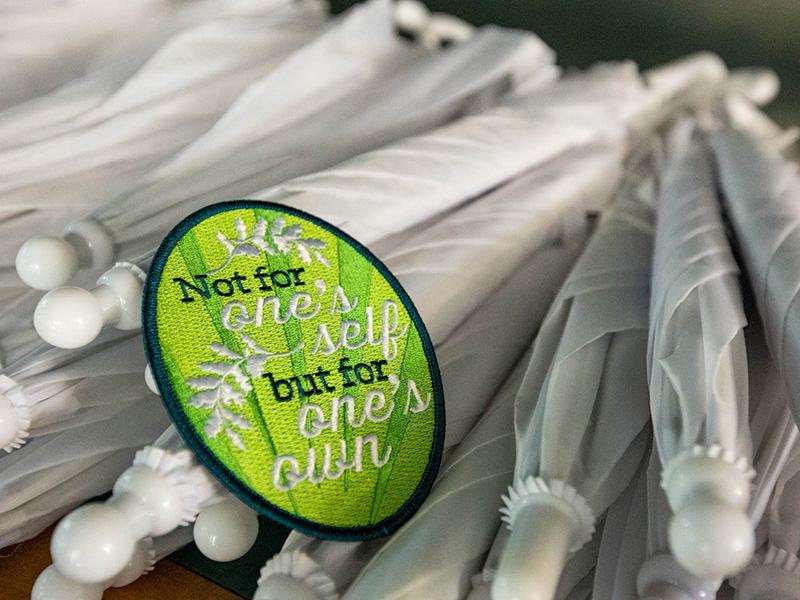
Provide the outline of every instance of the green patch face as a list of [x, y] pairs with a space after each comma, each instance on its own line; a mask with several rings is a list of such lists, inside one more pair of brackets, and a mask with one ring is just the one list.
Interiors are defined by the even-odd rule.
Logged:
[[444, 408], [440, 378], [431, 342], [414, 306], [398, 282], [368, 250], [332, 225], [299, 211], [266, 202], [239, 201], [208, 206], [182, 221], [166, 238], [156, 254], [146, 283], [143, 318], [147, 354], [162, 398], [184, 440], [227, 488], [260, 512], [306, 533], [334, 539], [365, 539], [391, 533], [413, 514], [429, 491], [438, 469], [444, 436]]

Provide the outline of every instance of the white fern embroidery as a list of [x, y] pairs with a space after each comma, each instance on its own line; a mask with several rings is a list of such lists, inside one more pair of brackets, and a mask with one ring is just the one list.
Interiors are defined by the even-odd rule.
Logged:
[[247, 232], [247, 227], [241, 218], [235, 218], [234, 227], [237, 235], [233, 238], [229, 238], [222, 231], [217, 231], [216, 237], [226, 250], [228, 255], [224, 263], [220, 266], [209, 271], [208, 274], [214, 274], [226, 268], [236, 256], [251, 256], [258, 257], [263, 252], [270, 255], [282, 254], [288, 256], [294, 251], [304, 264], [310, 264], [314, 258], [326, 267], [330, 266], [329, 262], [321, 251], [326, 248], [325, 242], [316, 238], [303, 238], [301, 224], [287, 225], [284, 217], [276, 217], [268, 231], [268, 222], [263, 218], [258, 218], [251, 233]]
[[271, 353], [256, 343], [254, 339], [246, 334], [241, 334], [240, 337], [244, 344], [242, 355], [220, 343], [213, 343], [208, 346], [220, 360], [199, 363], [198, 367], [208, 376], [189, 378], [186, 383], [195, 393], [189, 399], [189, 403], [196, 408], [210, 411], [204, 427], [205, 434], [212, 440], [224, 431], [230, 441], [241, 450], [247, 449], [238, 431], [252, 429], [252, 425], [244, 415], [232, 412], [231, 406], [242, 407], [245, 403], [245, 398], [252, 390], [251, 378], [260, 377], [266, 362], [272, 358], [289, 356], [303, 348], [303, 343], [286, 353]]

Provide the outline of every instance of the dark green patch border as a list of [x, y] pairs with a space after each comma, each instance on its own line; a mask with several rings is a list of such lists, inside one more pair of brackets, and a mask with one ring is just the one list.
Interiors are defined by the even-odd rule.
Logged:
[[[169, 232], [155, 253], [144, 287], [142, 317], [145, 351], [165, 407], [184, 441], [194, 452], [205, 466], [226, 488], [258, 512], [286, 526], [311, 536], [342, 541], [354, 541], [378, 538], [393, 533], [417, 511], [429, 493], [437, 475], [443, 451], [445, 427], [445, 409], [441, 377], [432, 342], [425, 326], [414, 304], [399, 282], [380, 260], [363, 245], [335, 226], [303, 211], [275, 203], [255, 200], [235, 200], [209, 205], [193, 213], [184, 219]], [[421, 481], [412, 495], [393, 515], [373, 525], [353, 527], [339, 527], [327, 525], [296, 516], [271, 503], [244, 484], [229, 470], [205, 444], [189, 421], [169, 381], [162, 354], [157, 327], [157, 293], [165, 264], [180, 239], [196, 225], [214, 215], [234, 210], [261, 208], [279, 211], [308, 220], [346, 241], [371, 263], [389, 283], [403, 303], [419, 333], [430, 369], [433, 388], [435, 417], [433, 447]]]

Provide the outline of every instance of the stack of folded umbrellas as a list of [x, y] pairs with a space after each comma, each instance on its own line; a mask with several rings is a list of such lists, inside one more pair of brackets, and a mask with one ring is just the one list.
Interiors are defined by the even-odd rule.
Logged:
[[628, 61], [562, 73], [554, 52], [532, 33], [467, 24], [411, 1], [371, 0], [333, 18], [319, 0], [138, 0], [111, 12], [103, 2], [70, 0], [41, 12], [9, 0], [0, 6], [0, 260], [0, 548], [26, 541], [54, 524], [51, 564], [32, 589], [33, 599], [101, 598], [106, 589], [130, 584], [191, 540], [211, 560], [232, 561], [251, 550], [257, 529], [256, 514], [215, 479], [169, 421], [145, 358], [139, 306], [158, 245], [180, 220], [213, 203], [244, 198], [268, 201], [322, 218], [369, 248], [403, 286], [425, 324], [438, 360], [446, 408], [441, 466], [429, 494], [415, 514], [393, 534], [362, 541], [333, 541], [293, 531], [277, 554], [266, 557], [254, 598], [259, 600], [488, 599], [703, 599], [715, 597], [800, 599], [800, 304], [800, 177], [790, 157], [794, 137], [759, 110], [778, 90], [769, 71], [730, 72], [716, 56], [702, 53], [644, 72]]

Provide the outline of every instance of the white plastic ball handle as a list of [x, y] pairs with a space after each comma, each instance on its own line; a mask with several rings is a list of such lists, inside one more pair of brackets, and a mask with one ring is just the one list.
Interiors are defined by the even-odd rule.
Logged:
[[99, 269], [106, 268], [112, 264], [114, 251], [113, 242], [108, 232], [98, 222], [87, 220], [74, 223], [67, 228], [62, 237], [42, 236], [29, 239], [20, 248], [17, 254], [15, 264], [18, 275], [30, 287], [41, 290], [50, 290], [68, 284], [81, 267], [90, 267]]
[[102, 275], [98, 280], [98, 286], [90, 290], [69, 286], [55, 289], [47, 293], [39, 302], [34, 312], [34, 328], [44, 341], [61, 348], [80, 348], [92, 342], [106, 325], [112, 325], [121, 330], [130, 330], [140, 327], [140, 308], [145, 274], [134, 265], [120, 263]]
[[669, 527], [668, 535], [670, 548], [677, 562], [690, 572], [700, 577], [712, 580], [719, 580], [736, 574], [747, 565], [754, 553], [755, 537], [752, 524], [746, 513], [750, 492], [750, 480], [747, 473], [733, 463], [709, 455], [696, 455], [681, 459], [669, 470], [664, 482], [665, 491], [674, 514]]
[[37, 578], [31, 591], [31, 600], [102, 600], [105, 585], [101, 584], [80, 583], [71, 580], [60, 573], [54, 565], [50, 565]]
[[636, 583], [638, 593], [641, 600], [714, 600], [720, 582], [705, 580], [689, 572], [679, 565], [670, 554], [657, 554], [646, 560], [639, 570]]
[[492, 585], [492, 597], [508, 600], [552, 600], [580, 523], [575, 516], [573, 508], [561, 499], [546, 495], [540, 495], [520, 510], [514, 520], [512, 528]]
[[183, 519], [183, 504], [179, 492], [162, 476], [154, 470], [142, 465], [134, 465], [126, 470], [115, 483], [112, 496], [105, 504], [88, 504], [70, 513], [56, 527], [51, 542], [51, 554], [56, 568], [71, 580], [87, 583], [99, 583], [113, 579], [122, 573], [133, 557], [138, 541], [144, 538], [166, 534], [180, 525]]
[[15, 264], [18, 275], [29, 287], [39, 290], [50, 290], [66, 284], [72, 279], [79, 269], [79, 262], [77, 250], [68, 241], [57, 237], [43, 236], [29, 239], [20, 248], [16, 256]]
[[212, 560], [220, 562], [228, 562], [242, 557], [252, 548], [257, 538], [259, 525], [256, 513], [233, 497], [201, 511], [198, 515], [193, 528], [193, 535], [195, 543], [202, 554]]

